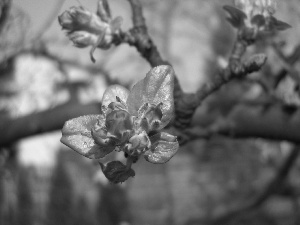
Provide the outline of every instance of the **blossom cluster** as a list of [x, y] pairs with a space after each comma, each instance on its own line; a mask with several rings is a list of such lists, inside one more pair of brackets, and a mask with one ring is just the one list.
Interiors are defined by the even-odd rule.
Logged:
[[127, 160], [127, 166], [118, 161], [112, 161], [106, 165], [100, 164], [105, 175], [111, 182], [118, 183], [124, 181], [135, 174], [131, 167], [131, 163], [137, 161], [142, 154], [146, 160], [152, 163], [164, 163], [170, 160], [176, 153], [179, 147], [176, 137], [166, 132], [161, 131], [173, 119], [174, 109], [173, 89], [174, 87], [174, 70], [169, 66], [159, 66], [150, 70], [146, 77], [133, 86], [131, 91], [119, 85], [111, 85], [105, 92], [102, 99], [102, 114], [96, 115], [88, 115], [69, 120], [65, 124], [62, 130], [62, 135], [61, 142], [73, 149], [84, 156], [93, 159], [98, 159], [102, 158], [113, 151], [123, 151]]
[[93, 13], [88, 10], [82, 6], [76, 7], [75, 6], [64, 12], [57, 18], [62, 28], [67, 31], [67, 35], [69, 39], [73, 42], [76, 47], [82, 48], [90, 46], [92, 47], [90, 53], [91, 59], [94, 63], [95, 61], [93, 54], [96, 48], [108, 49], [114, 41], [114, 37], [119, 35], [120, 27], [122, 23], [122, 17], [117, 17], [112, 19], [110, 11], [108, 6], [101, 0], [98, 3], [97, 13]]

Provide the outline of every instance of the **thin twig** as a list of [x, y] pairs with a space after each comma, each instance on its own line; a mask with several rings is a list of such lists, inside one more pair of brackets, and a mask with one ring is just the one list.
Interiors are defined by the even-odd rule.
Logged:
[[272, 45], [272, 46], [275, 52], [278, 56], [281, 61], [282, 64], [284, 69], [286, 70], [288, 75], [299, 85], [300, 85], [300, 83], [299, 72], [294, 68], [293, 63], [291, 63], [289, 59], [284, 54], [281, 50], [279, 46], [275, 44]]
[[146, 27], [146, 24], [145, 19], [143, 15], [142, 6], [139, 0], [128, 0], [131, 6], [132, 12], [132, 19], [134, 27]]
[[0, 33], [1, 33], [5, 25], [8, 18], [9, 18], [9, 14], [11, 6], [11, 0], [4, 0], [0, 2], [0, 8], [1, 6], [0, 13]]

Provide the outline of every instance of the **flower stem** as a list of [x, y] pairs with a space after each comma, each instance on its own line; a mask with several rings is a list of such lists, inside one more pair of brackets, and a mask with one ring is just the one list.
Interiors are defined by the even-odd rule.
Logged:
[[127, 171], [130, 170], [133, 163], [133, 157], [128, 157], [126, 163], [126, 169]]

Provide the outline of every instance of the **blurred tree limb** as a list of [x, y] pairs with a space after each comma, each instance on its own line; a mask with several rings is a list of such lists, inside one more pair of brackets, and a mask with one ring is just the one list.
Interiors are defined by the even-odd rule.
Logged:
[[11, 7], [11, 2], [13, 1], [9, 0], [2, 0], [0, 3], [0, 33], [1, 33], [9, 16], [9, 12]]
[[297, 160], [299, 153], [299, 146], [295, 146], [291, 151], [278, 169], [274, 177], [258, 195], [254, 199], [249, 202], [244, 203], [230, 207], [227, 211], [215, 216], [209, 224], [217, 225], [218, 224], [224, 224], [243, 213], [248, 212], [255, 209], [263, 204], [267, 200], [275, 194], [279, 193], [285, 182], [289, 173]]
[[206, 116], [200, 115], [194, 118], [193, 126], [183, 131], [181, 142], [183, 144], [194, 139], [208, 139], [215, 135], [223, 135], [234, 138], [261, 138], [273, 140], [287, 140], [295, 143], [299, 143], [298, 125], [300, 124], [300, 113], [299, 108], [292, 106], [287, 106], [279, 104], [269, 105], [259, 104], [259, 101], [258, 104], [242, 104], [235, 106], [227, 116], [223, 118], [222, 117], [214, 119], [214, 122], [208, 126], [202, 126], [209, 118]]
[[58, 106], [48, 110], [36, 113], [13, 119], [12, 118], [0, 117], [0, 131], [1, 135], [0, 142], [0, 146], [6, 146], [11, 144], [23, 138], [35, 135], [53, 131], [61, 129], [66, 120], [83, 115], [90, 114], [99, 114], [101, 109], [101, 103], [93, 103], [84, 105], [76, 103], [72, 103], [70, 104], [66, 103], [66, 104]]

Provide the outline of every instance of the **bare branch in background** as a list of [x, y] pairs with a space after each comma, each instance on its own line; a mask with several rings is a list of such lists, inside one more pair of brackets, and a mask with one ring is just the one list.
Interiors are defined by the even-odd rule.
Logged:
[[[45, 48], [39, 47], [41, 48], [36, 48], [32, 49], [24, 50], [18, 54], [31, 54], [44, 57], [56, 63], [61, 71], [65, 74], [65, 67], [67, 66], [71, 66], [80, 69], [84, 70], [92, 74], [99, 73], [103, 76], [107, 85], [118, 84], [120, 84], [120, 81], [111, 77], [111, 74], [104, 67], [104, 65], [100, 65], [84, 64], [79, 61], [74, 60], [65, 58], [62, 58], [57, 55], [51, 53]], [[129, 87], [129, 82], [127, 83], [122, 83], [123, 86], [128, 87]]]
[[219, 224], [223, 224], [246, 212], [257, 209], [259, 207], [275, 194], [278, 193], [285, 183], [286, 180], [296, 161], [299, 154], [299, 146], [295, 146], [283, 162], [279, 169], [274, 177], [262, 191], [255, 199], [245, 204], [237, 205], [233, 207], [229, 207], [229, 209], [225, 212], [224, 212], [212, 219], [209, 224], [213, 224], [215, 225]]
[[0, 33], [2, 32], [3, 28], [4, 27], [7, 20], [8, 19], [11, 6], [11, 0], [4, 0], [0, 2]]
[[47, 110], [42, 112], [32, 114], [14, 119], [10, 118], [1, 118], [0, 123], [0, 131], [1, 133], [0, 146], [6, 146], [11, 144], [23, 138], [35, 135], [53, 131], [61, 129], [66, 121], [72, 118], [88, 114], [99, 114], [101, 110], [101, 103], [92, 103], [84, 105], [76, 103], [68, 104], [67, 102], [66, 104], [58, 106], [52, 109]]

